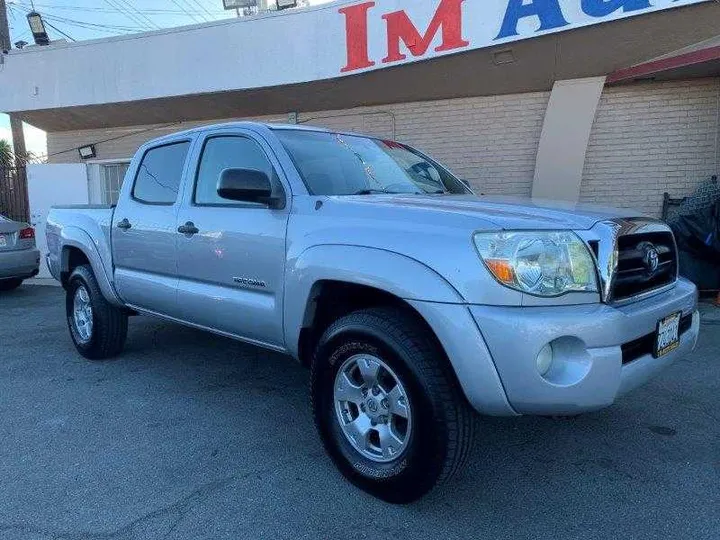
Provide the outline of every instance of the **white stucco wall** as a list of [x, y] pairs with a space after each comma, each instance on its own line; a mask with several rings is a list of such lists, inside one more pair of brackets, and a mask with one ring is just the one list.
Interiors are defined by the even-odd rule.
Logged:
[[[420, 60], [519, 40], [711, 0], [655, 0], [640, 8], [637, 1], [586, 0], [587, 5], [595, 6], [593, 14], [583, 12], [581, 0], [547, 0], [530, 4], [512, 0], [375, 0], [367, 5], [367, 32], [355, 27], [354, 35], [367, 35], [368, 57], [374, 64], [352, 71], [342, 71], [348, 61], [346, 30], [347, 14], [339, 11], [364, 2], [336, 2], [321, 6], [244, 19], [234, 19], [190, 27], [83, 42], [26, 48], [3, 57], [0, 66], [0, 111], [13, 112], [128, 101], [202, 93], [266, 87], [333, 78]], [[413, 38], [399, 47], [405, 59], [383, 63], [389, 49], [388, 33], [389, 22], [382, 17], [402, 10], [422, 38], [440, 7], [459, 4], [460, 19], [444, 19], [442, 28], [436, 25], [428, 35], [432, 40], [422, 52], [409, 50], [420, 44]], [[451, 35], [457, 30], [466, 44], [446, 50], [439, 50], [444, 34]]]
[[51, 207], [56, 205], [89, 204], [88, 179], [85, 164], [40, 164], [38, 165], [29, 165], [27, 170], [28, 180], [28, 194], [30, 207], [31, 223], [36, 230], [36, 240], [38, 248], [41, 252], [40, 277], [51, 277], [45, 261], [47, 251], [46, 234], [45, 229], [48, 213]]

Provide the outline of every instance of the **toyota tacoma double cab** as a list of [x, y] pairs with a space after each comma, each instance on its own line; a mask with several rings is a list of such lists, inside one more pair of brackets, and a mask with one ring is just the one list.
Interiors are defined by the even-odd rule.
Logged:
[[414, 148], [394, 141], [307, 127], [242, 122], [194, 129], [154, 140], [141, 147], [131, 162], [117, 206], [55, 207], [48, 216], [48, 266], [66, 290], [66, 313], [71, 338], [80, 354], [95, 361], [120, 355], [126, 340], [129, 315], [151, 315], [284, 353], [310, 368], [312, 412], [323, 444], [341, 472], [355, 485], [389, 502], [405, 503], [418, 499], [458, 471], [470, 455], [476, 416], [571, 415], [602, 409], [696, 347], [699, 328], [696, 287], [678, 275], [678, 256], [673, 234], [665, 224], [629, 211], [560, 203], [478, 197], [448, 169]]

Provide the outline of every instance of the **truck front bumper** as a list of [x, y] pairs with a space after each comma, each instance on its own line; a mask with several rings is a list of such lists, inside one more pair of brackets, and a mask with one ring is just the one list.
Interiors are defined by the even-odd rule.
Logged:
[[[481, 413], [500, 415], [518, 414], [569, 415], [601, 409], [610, 405], [621, 395], [641, 385], [665, 367], [691, 352], [697, 343], [700, 321], [697, 309], [697, 290], [691, 282], [681, 279], [673, 289], [641, 301], [621, 306], [594, 304], [548, 307], [434, 306], [421, 302], [411, 302], [432, 326], [446, 351], [471, 404]], [[683, 317], [679, 348], [659, 358], [653, 356], [655, 334], [659, 320], [680, 311]], [[554, 354], [551, 368], [544, 376], [539, 373], [537, 356], [547, 344], [552, 344]], [[506, 399], [507, 411], [498, 395], [498, 380]], [[464, 308], [470, 311], [472, 324], [465, 319]], [[446, 321], [454, 310], [455, 324]]]
[[39, 270], [40, 255], [38, 249], [28, 249], [24, 250], [0, 252], [0, 280], [17, 278], [26, 279], [37, 275]]

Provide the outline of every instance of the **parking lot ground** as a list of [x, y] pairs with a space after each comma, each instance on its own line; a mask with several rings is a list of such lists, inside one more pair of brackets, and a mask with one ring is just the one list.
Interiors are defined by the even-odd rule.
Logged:
[[63, 290], [36, 285], [0, 297], [0, 540], [280, 538], [340, 539], [347, 538], [433, 538], [522, 539], [666, 538], [720, 539], [720, 324], [704, 324], [699, 350], [608, 410], [571, 419], [481, 419], [472, 463], [452, 484], [412, 506], [391, 506], [367, 496], [344, 481], [322, 449], [314, 429], [308, 403], [308, 372], [285, 357], [204, 333], [142, 317], [132, 318], [126, 352], [117, 360], [94, 364], [76, 355], [65, 325]]

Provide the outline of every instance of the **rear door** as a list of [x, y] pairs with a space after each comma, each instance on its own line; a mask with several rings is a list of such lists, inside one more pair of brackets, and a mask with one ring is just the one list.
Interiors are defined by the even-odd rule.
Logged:
[[[197, 142], [193, 163], [199, 163], [184, 195], [185, 202], [178, 215], [178, 228], [192, 224], [194, 234], [178, 234], [178, 301], [183, 320], [249, 340], [278, 348], [284, 347], [282, 305], [286, 247], [285, 243], [290, 201], [290, 190], [278, 174], [281, 169], [271, 149], [263, 139], [248, 131], [235, 129], [210, 132]], [[220, 173], [227, 168], [255, 169], [265, 172], [279, 190], [285, 190], [288, 203], [284, 209], [270, 209], [265, 204], [241, 203], [220, 198], [216, 192]]]
[[113, 215], [112, 241], [113, 259], [115, 267], [115, 283], [118, 294], [129, 305], [172, 317], [177, 316], [177, 243], [176, 220], [182, 197], [183, 179], [192, 142], [189, 138], [146, 148], [139, 162], [130, 168], [118, 206]]

